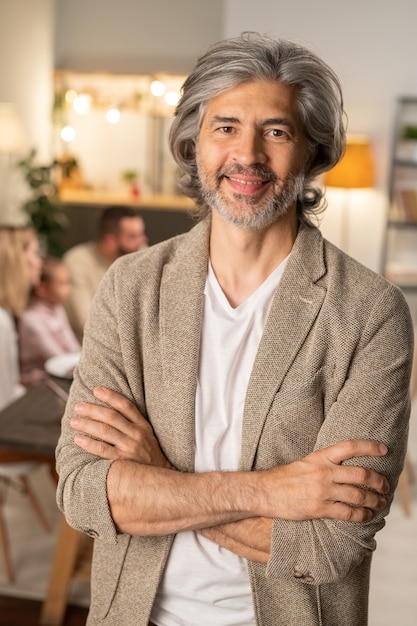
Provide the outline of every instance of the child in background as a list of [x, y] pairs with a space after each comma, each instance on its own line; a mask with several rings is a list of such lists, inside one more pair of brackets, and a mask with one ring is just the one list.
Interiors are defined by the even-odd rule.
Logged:
[[49, 257], [44, 260], [40, 283], [34, 287], [32, 297], [28, 307], [21, 317], [19, 328], [20, 348], [21, 382], [26, 386], [34, 383], [45, 377], [44, 365], [49, 358], [66, 353], [78, 352], [81, 348], [69, 323], [63, 304], [69, 296], [71, 285], [67, 268], [59, 258]]

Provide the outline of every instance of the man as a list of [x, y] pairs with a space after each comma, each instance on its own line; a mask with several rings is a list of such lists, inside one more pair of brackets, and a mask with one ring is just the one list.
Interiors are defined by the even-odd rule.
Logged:
[[201, 208], [201, 222], [190, 232], [115, 263], [102, 283], [86, 331], [84, 349], [71, 391], [57, 452], [59, 477], [58, 502], [70, 524], [96, 538], [89, 624], [158, 625], [365, 626], [369, 575], [375, 532], [382, 528], [404, 460], [409, 409], [408, 390], [412, 350], [410, 314], [400, 291], [325, 241], [310, 220], [322, 203], [322, 190], [313, 186], [313, 179], [339, 161], [344, 147], [343, 108], [339, 83], [333, 72], [311, 52], [290, 42], [251, 33], [214, 45], [199, 61], [185, 83], [170, 134], [171, 150], [185, 175], [182, 187]]
[[115, 260], [125, 254], [137, 251], [147, 245], [144, 220], [134, 208], [123, 206], [110, 206], [102, 212], [99, 219], [98, 228], [99, 240], [79, 244], [69, 250], [64, 256], [64, 261], [69, 271], [73, 288], [66, 304], [67, 313], [71, 324], [79, 340], [82, 341], [84, 327], [93, 297], [106, 271]]

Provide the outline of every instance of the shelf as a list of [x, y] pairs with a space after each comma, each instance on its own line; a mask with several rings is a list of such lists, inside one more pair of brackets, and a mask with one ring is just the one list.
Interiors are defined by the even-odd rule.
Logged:
[[393, 127], [393, 143], [391, 153], [389, 188], [390, 207], [387, 216], [385, 242], [382, 261], [383, 274], [394, 284], [406, 292], [417, 292], [417, 96], [400, 96], [397, 101], [397, 109]]
[[398, 99], [398, 101], [399, 103], [404, 104], [408, 104], [417, 105], [417, 96], [403, 96]]
[[397, 158], [396, 157], [393, 161], [393, 165], [396, 167], [413, 168], [417, 168], [417, 160]]
[[61, 203], [74, 205], [79, 204], [87, 206], [97, 205], [108, 206], [113, 204], [122, 205], [128, 205], [142, 209], [172, 211], [185, 211], [194, 207], [194, 203], [190, 198], [179, 195], [167, 195], [163, 194], [143, 195], [138, 198], [132, 197], [128, 192], [108, 191], [89, 189], [82, 189], [68, 188], [60, 191], [59, 196]]
[[398, 219], [389, 219], [387, 223], [389, 227], [397, 228], [400, 229], [417, 228], [417, 221], [410, 221]]

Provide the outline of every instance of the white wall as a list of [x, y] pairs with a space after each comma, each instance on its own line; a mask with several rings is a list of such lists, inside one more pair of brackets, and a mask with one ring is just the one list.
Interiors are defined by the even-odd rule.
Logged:
[[[37, 148], [39, 161], [43, 162], [51, 157], [51, 115], [53, 92], [53, 44], [54, 0], [0, 0], [0, 102], [10, 102], [14, 104], [21, 120], [26, 137], [25, 155], [31, 148]], [[28, 192], [22, 177], [15, 166], [18, 156], [11, 160], [5, 155], [0, 155], [0, 222], [17, 222], [24, 221], [28, 218], [20, 211], [20, 207]]]
[[[369, 199], [361, 214], [353, 211], [351, 229], [351, 245], [348, 252], [375, 270], [380, 270], [381, 254], [384, 237], [384, 224], [387, 208], [387, 192], [396, 98], [400, 95], [417, 95], [417, 2], [413, 0], [354, 0], [345, 3], [338, 0], [294, 0], [287, 2], [272, 0], [257, 0], [255, 6], [251, 0], [225, 0], [224, 36], [234, 36], [245, 30], [274, 33], [297, 41], [313, 50], [335, 70], [341, 81], [344, 93], [349, 132], [368, 134], [372, 142], [376, 166], [376, 191]], [[339, 245], [341, 228], [339, 201], [330, 192], [328, 209], [323, 218], [322, 227], [324, 235]]]
[[53, 44], [54, 0], [0, 0], [0, 102], [14, 102], [22, 119], [27, 136], [28, 146], [38, 148], [40, 158], [46, 158], [49, 154], [51, 135], [50, 123], [53, 92]]
[[140, 74], [162, 71], [177, 73], [189, 73], [196, 56], [203, 52], [208, 45], [222, 36], [223, 0], [211, 0], [207, 2], [187, 0], [56, 0], [56, 68], [83, 71], [105, 71]]

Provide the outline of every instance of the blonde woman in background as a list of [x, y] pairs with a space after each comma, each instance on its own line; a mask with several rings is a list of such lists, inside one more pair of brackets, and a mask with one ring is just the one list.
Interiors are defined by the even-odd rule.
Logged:
[[29, 227], [22, 227], [0, 226], [0, 410], [19, 397], [24, 390], [19, 381], [18, 339], [17, 330], [17, 323], [26, 306], [31, 288], [38, 283], [42, 266], [42, 261], [39, 255], [39, 243], [35, 230]]

